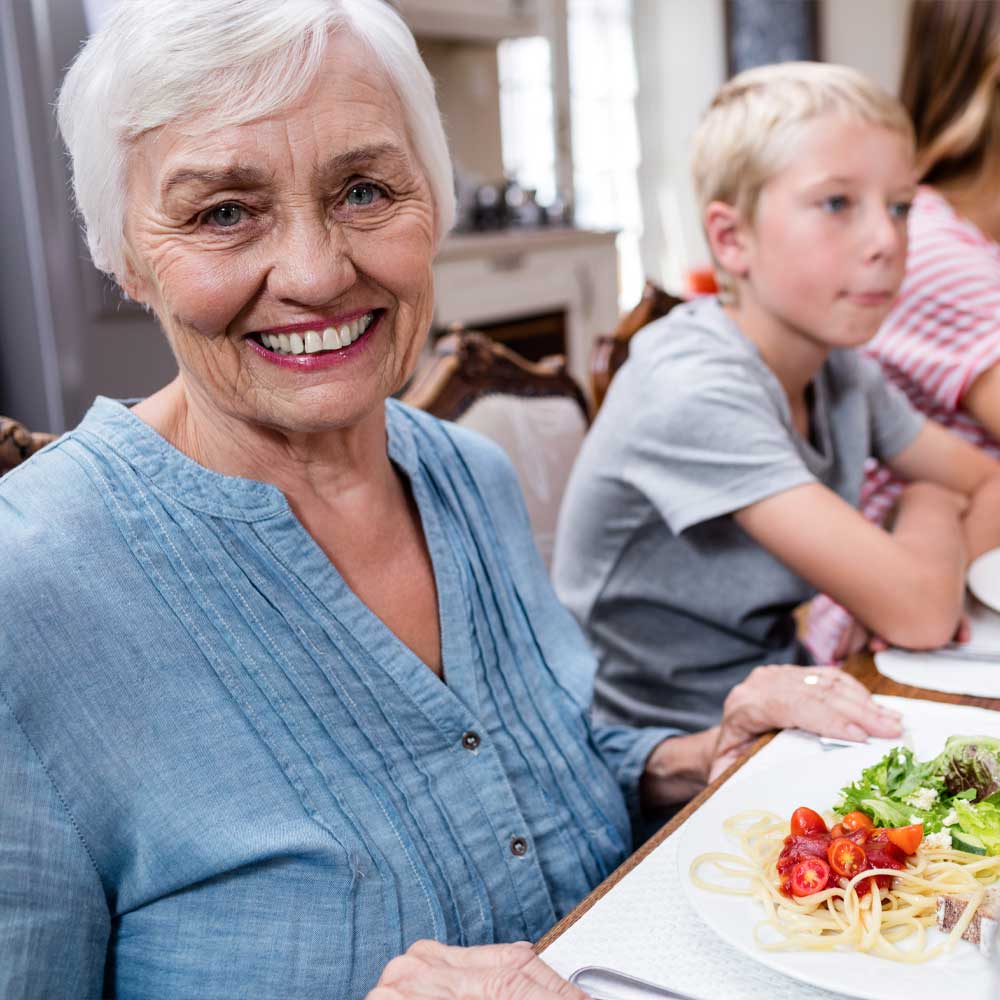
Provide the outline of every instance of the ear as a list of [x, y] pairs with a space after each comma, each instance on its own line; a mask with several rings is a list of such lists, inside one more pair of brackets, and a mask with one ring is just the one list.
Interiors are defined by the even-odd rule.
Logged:
[[137, 303], [148, 306], [146, 299], [147, 283], [136, 266], [129, 246], [126, 244], [124, 248], [124, 265], [122, 273], [116, 275], [119, 285], [128, 297]]
[[742, 218], [741, 214], [734, 206], [718, 201], [713, 201], [706, 207], [703, 218], [706, 237], [714, 258], [723, 270], [735, 277], [745, 277], [749, 271], [750, 259], [749, 251], [751, 243], [749, 229]]

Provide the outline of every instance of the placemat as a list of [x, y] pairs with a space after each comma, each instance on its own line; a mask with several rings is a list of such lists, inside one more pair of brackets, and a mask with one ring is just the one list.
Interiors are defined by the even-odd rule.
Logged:
[[[898, 683], [930, 690], [981, 697], [1000, 698], [1000, 615], [969, 595], [966, 606], [971, 632], [970, 642], [954, 649], [920, 652], [892, 649], [876, 653], [874, 659], [878, 672]], [[969, 655], [963, 659], [963, 651]]]

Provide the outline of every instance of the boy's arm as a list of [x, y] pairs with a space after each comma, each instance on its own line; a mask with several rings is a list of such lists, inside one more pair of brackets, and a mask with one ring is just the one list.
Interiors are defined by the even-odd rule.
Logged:
[[1000, 463], [978, 448], [929, 420], [912, 443], [885, 463], [896, 475], [911, 482], [925, 481], [943, 486], [968, 498], [969, 505], [963, 520], [963, 533], [968, 561], [1000, 545]]
[[788, 489], [734, 512], [735, 521], [753, 538], [787, 566], [848, 609], [859, 621], [892, 644], [913, 648], [933, 648], [951, 640], [959, 622], [963, 600], [966, 557], [961, 521], [967, 502], [960, 494], [931, 483], [916, 483], [906, 488], [900, 501], [895, 528], [891, 534], [865, 520], [864, 516], [831, 490], [815, 482]]

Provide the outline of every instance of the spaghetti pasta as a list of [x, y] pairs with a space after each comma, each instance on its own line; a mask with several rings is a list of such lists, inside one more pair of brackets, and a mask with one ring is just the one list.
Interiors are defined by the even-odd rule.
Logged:
[[[758, 946], [766, 950], [857, 950], [901, 962], [924, 962], [952, 949], [971, 921], [988, 888], [1000, 878], [1000, 857], [979, 856], [948, 848], [921, 845], [902, 870], [874, 868], [858, 874], [844, 887], [829, 888], [801, 898], [782, 895], [775, 868], [787, 831], [787, 820], [769, 812], [753, 811], [734, 815], [723, 824], [725, 832], [741, 846], [741, 855], [717, 852], [698, 855], [689, 866], [693, 884], [707, 891], [754, 897], [762, 906], [765, 914], [753, 933]], [[960, 919], [944, 939], [931, 943], [926, 932], [936, 925], [936, 908], [938, 895], [965, 895], [970, 899]], [[855, 888], [862, 880], [881, 873], [894, 877], [891, 888], [859, 895]]]

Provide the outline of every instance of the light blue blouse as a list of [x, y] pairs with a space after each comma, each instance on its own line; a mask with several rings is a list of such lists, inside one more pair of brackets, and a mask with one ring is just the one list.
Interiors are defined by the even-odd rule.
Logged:
[[361, 998], [391, 958], [423, 936], [461, 945], [537, 938], [623, 859], [631, 846], [626, 801], [634, 808], [644, 757], [670, 731], [591, 726], [588, 716], [595, 663], [577, 627], [555, 598], [537, 554], [513, 473], [501, 452], [483, 439], [391, 401], [387, 404], [389, 455], [411, 484], [431, 554], [440, 601], [444, 684], [351, 592], [274, 486], [213, 473], [182, 455], [121, 404], [101, 398], [76, 430], [0, 480], [0, 603], [5, 621], [0, 644], [0, 997], [15, 998], [293, 998]]

